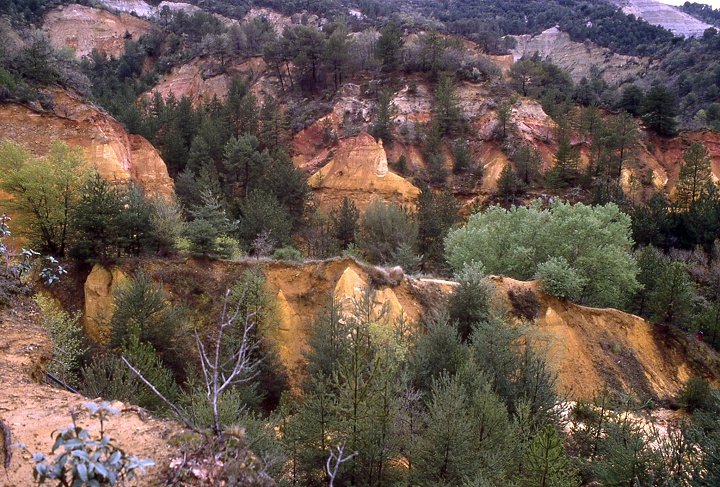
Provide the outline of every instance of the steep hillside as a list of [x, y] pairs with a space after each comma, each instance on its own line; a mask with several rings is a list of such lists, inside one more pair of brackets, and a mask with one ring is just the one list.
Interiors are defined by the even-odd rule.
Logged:
[[105, 10], [73, 4], [65, 6], [61, 6], [48, 12], [43, 19], [43, 29], [49, 36], [53, 45], [57, 47], [65, 46], [71, 48], [78, 58], [88, 55], [95, 49], [101, 53], [116, 57], [124, 53], [124, 44], [127, 39], [137, 41], [140, 36], [154, 29], [151, 23], [126, 13], [114, 14]]
[[649, 58], [617, 54], [605, 47], [600, 47], [589, 41], [582, 43], [573, 41], [567, 33], [561, 31], [555, 26], [536, 35], [526, 35], [514, 36], [517, 45], [511, 50], [515, 60], [524, 56], [531, 57], [536, 53], [543, 59], [548, 58], [555, 64], [568, 72], [575, 82], [579, 82], [583, 77], [590, 79], [598, 71], [601, 78], [611, 84], [622, 84], [630, 78], [641, 76], [648, 70]]
[[[705, 344], [696, 340], [693, 334], [684, 334], [666, 327], [649, 323], [636, 316], [615, 310], [583, 307], [538, 292], [541, 307], [539, 316], [530, 331], [540, 343], [544, 343], [548, 361], [559, 377], [558, 391], [572, 399], [588, 399], [604, 388], [627, 392], [661, 401], [672, 400], [683, 382], [695, 375], [701, 375], [716, 384], [720, 384], [720, 355]], [[269, 334], [277, 343], [282, 361], [296, 381], [301, 373], [302, 352], [305, 348], [308, 324], [333, 293], [345, 306], [368, 285], [376, 287], [375, 303], [377, 307], [387, 305], [393, 318], [402, 315], [414, 321], [429, 307], [439, 305], [456, 284], [448, 281], [407, 277], [395, 272], [359, 264], [354, 259], [346, 258], [296, 264], [268, 261], [260, 263], [270, 294], [276, 297], [279, 326]], [[166, 291], [174, 299], [182, 301], [189, 279], [205, 283], [194, 292], [228, 286], [255, 262], [215, 262], [209, 267], [203, 261], [190, 260], [171, 262], [149, 262], [142, 266], [156, 278], [164, 282]], [[96, 267], [88, 278], [85, 287], [86, 330], [96, 336], [98, 317], [109, 317], [112, 291], [132, 270], [126, 266], [109, 271]], [[500, 277], [492, 280], [504, 294], [512, 287], [526, 287], [537, 291], [535, 282], [522, 282]], [[220, 291], [217, 296], [205, 295], [205, 300], [219, 300]]]
[[173, 193], [173, 181], [168, 175], [166, 166], [155, 148], [145, 139], [138, 135], [129, 135], [116, 120], [91, 105], [82, 102], [64, 91], [56, 91], [55, 96], [55, 108], [53, 112], [35, 110], [27, 106], [14, 103], [0, 103], [0, 134], [5, 138], [11, 139], [23, 145], [36, 156], [46, 155], [52, 141], [59, 138], [71, 146], [78, 146], [82, 148], [89, 163], [93, 165], [103, 177], [124, 179], [131, 178], [137, 181], [150, 193], [157, 192], [167, 195]]
[[712, 26], [693, 17], [681, 11], [679, 8], [665, 4], [656, 0], [612, 0], [612, 2], [619, 6], [624, 13], [633, 15], [644, 20], [653, 25], [659, 25], [679, 36], [691, 37], [693, 36], [697, 37], [701, 36], [706, 29]]
[[233, 77], [238, 76], [251, 82], [254, 92], [263, 92], [268, 79], [261, 77], [267, 67], [261, 57], [252, 57], [236, 64], [225, 66], [222, 70], [218, 69], [216, 59], [196, 58], [187, 63], [172, 69], [170, 73], [163, 75], [153, 88], [142, 96], [148, 98], [157, 92], [166, 99], [171, 93], [178, 100], [184, 97], [189, 97], [195, 105], [210, 101], [216, 96], [221, 100], [225, 99]]

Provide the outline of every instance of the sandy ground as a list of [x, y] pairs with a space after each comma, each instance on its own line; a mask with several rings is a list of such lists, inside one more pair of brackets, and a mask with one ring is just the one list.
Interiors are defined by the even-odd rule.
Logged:
[[[30, 455], [35, 452], [42, 452], [49, 456], [53, 441], [52, 436], [53, 432], [70, 424], [69, 406], [80, 409], [86, 398], [36, 382], [36, 378], [41, 375], [45, 361], [50, 357], [51, 347], [48, 337], [37, 321], [38, 315], [32, 303], [22, 303], [12, 309], [0, 310], [0, 382], [2, 389], [0, 396], [0, 418], [10, 430], [11, 458], [8, 469], [0, 468], [0, 487], [15, 487], [33, 485], [32, 476], [33, 461]], [[176, 424], [152, 418], [141, 419], [136, 411], [129, 409], [122, 403], [117, 402], [112, 405], [122, 411], [121, 416], [111, 418], [106, 433], [116, 440], [118, 446], [142, 458], [150, 458], [156, 463], [140, 481], [129, 485], [158, 485], [157, 479], [165, 469], [174, 451], [165, 441], [180, 430]], [[80, 414], [80, 424], [96, 431], [97, 421], [87, 422], [87, 413]], [[5, 452], [0, 441], [0, 465], [5, 462]]]

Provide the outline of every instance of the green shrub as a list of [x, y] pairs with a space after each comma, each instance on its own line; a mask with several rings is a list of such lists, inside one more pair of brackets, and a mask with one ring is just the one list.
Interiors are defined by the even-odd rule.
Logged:
[[53, 360], [46, 365], [46, 370], [70, 385], [79, 386], [79, 375], [82, 356], [89, 350], [82, 338], [82, 327], [80, 323], [81, 314], [79, 311], [72, 315], [60, 308], [52, 299], [38, 294], [33, 298], [40, 309], [42, 317], [42, 325], [50, 335], [53, 346]]
[[583, 287], [586, 283], [586, 279], [580, 276], [577, 270], [571, 267], [563, 257], [554, 257], [537, 266], [535, 278], [540, 280], [539, 290], [561, 299], [577, 300], [581, 294]]
[[680, 405], [690, 413], [700, 410], [710, 412], [717, 408], [717, 399], [713, 393], [713, 390], [707, 380], [699, 376], [693, 376], [684, 383], [678, 394], [677, 400]]
[[218, 258], [235, 259], [243, 255], [242, 250], [241, 252], [239, 241], [236, 239], [226, 235], [221, 235], [216, 238], [216, 254]]
[[292, 247], [283, 247], [276, 250], [273, 254], [273, 259], [277, 260], [298, 261], [302, 261], [303, 257], [302, 253], [298, 250]]

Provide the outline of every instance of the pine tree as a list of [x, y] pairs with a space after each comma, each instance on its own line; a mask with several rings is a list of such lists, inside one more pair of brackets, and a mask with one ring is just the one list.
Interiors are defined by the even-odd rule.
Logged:
[[672, 135], [676, 133], [677, 99], [675, 95], [662, 85], [658, 84], [650, 89], [646, 94], [641, 106], [640, 111], [644, 122], [647, 127], [655, 131], [661, 135]]
[[346, 249], [350, 244], [354, 244], [359, 228], [358, 222], [360, 214], [353, 201], [345, 196], [339, 208], [334, 208], [330, 214], [330, 218], [333, 235], [341, 250]]
[[459, 220], [458, 214], [459, 206], [454, 197], [447, 189], [436, 194], [430, 187], [423, 187], [418, 197], [417, 204], [418, 238], [417, 242], [418, 250], [423, 259], [424, 264], [439, 265], [444, 262], [444, 238], [450, 230]]
[[373, 120], [370, 132], [376, 139], [380, 139], [386, 143], [391, 143], [394, 138], [393, 130], [395, 125], [394, 118], [397, 111], [397, 107], [393, 102], [393, 97], [394, 93], [389, 89], [384, 89], [379, 92], [377, 102], [374, 107], [373, 112]]
[[436, 126], [440, 136], [455, 135], [461, 134], [466, 128], [466, 121], [457, 92], [452, 79], [448, 75], [443, 75], [439, 79], [435, 89], [435, 105], [433, 109], [431, 124]]
[[400, 29], [394, 21], [392, 19], [380, 29], [380, 36], [378, 39], [376, 47], [376, 55], [382, 63], [383, 69], [388, 70], [394, 69], [399, 63], [399, 55], [404, 43]]
[[578, 171], [580, 160], [579, 148], [572, 145], [570, 135], [570, 129], [566, 121], [562, 121], [558, 126], [557, 133], [558, 147], [554, 155], [554, 163], [552, 168], [546, 175], [548, 184], [554, 187], [562, 188], [575, 183], [579, 174]]
[[541, 429], [530, 442], [524, 452], [523, 467], [525, 474], [523, 480], [523, 485], [529, 487], [575, 487], [580, 485], [580, 480], [577, 475], [569, 465], [562, 439], [553, 426], [549, 425]]
[[675, 187], [675, 200], [678, 206], [682, 208], [687, 208], [694, 202], [699, 199], [702, 192], [707, 183], [711, 181], [711, 159], [708, 151], [701, 142], [697, 141], [689, 146], [683, 153], [683, 160]]
[[508, 163], [503, 166], [503, 169], [496, 181], [498, 193], [505, 201], [505, 207], [509, 208], [512, 201], [514, 201], [514, 197], [523, 190], [522, 180], [516, 174], [511, 164]]

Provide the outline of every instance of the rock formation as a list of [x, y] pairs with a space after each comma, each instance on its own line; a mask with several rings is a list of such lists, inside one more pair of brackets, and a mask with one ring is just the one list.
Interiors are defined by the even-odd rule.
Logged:
[[78, 58], [88, 55], [94, 49], [109, 56], [118, 57], [124, 53], [124, 44], [126, 40], [137, 40], [142, 35], [154, 29], [153, 25], [148, 22], [126, 13], [114, 14], [105, 10], [73, 4], [65, 6], [60, 6], [49, 11], [43, 19], [43, 29], [49, 36], [53, 45], [57, 47], [65, 46], [73, 49]]
[[366, 133], [342, 140], [330, 162], [311, 177], [309, 183], [316, 193], [316, 197], [321, 207], [329, 208], [339, 204], [345, 196], [351, 198], [360, 209], [366, 207], [377, 197], [386, 201], [394, 201], [399, 204], [412, 204], [419, 193], [417, 188], [400, 176], [388, 171], [387, 156], [381, 142], [376, 142], [372, 136]]
[[78, 101], [63, 92], [57, 92], [55, 113], [36, 111], [26, 106], [14, 103], [0, 103], [0, 134], [23, 145], [35, 156], [42, 156], [48, 153], [51, 142], [56, 139], [60, 139], [69, 145], [81, 147], [89, 163], [95, 167], [101, 176], [110, 179], [124, 179], [133, 178], [149, 193], [172, 194], [174, 190], [173, 182], [167, 173], [167, 169], [156, 149], [141, 136], [128, 134], [116, 120], [92, 106]]
[[645, 71], [650, 61], [646, 58], [617, 54], [606, 48], [597, 46], [589, 41], [582, 43], [572, 41], [567, 33], [561, 31], [554, 26], [537, 35], [527, 35], [513, 36], [516, 40], [516, 47], [511, 51], [515, 60], [519, 59], [524, 56], [531, 57], [537, 52], [542, 59], [549, 58], [555, 64], [569, 73], [575, 83], [579, 82], [583, 77], [590, 78], [593, 69], [599, 70], [601, 77], [610, 84], [618, 84]]

